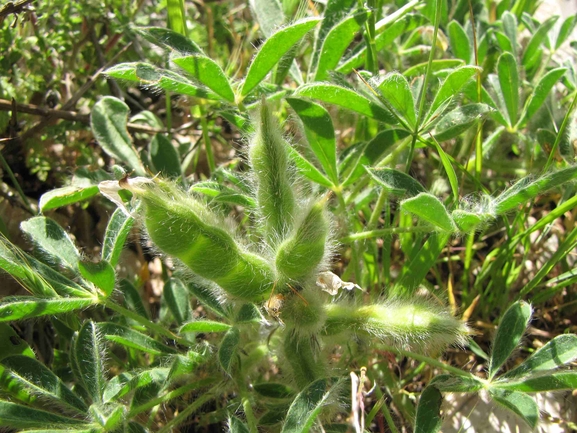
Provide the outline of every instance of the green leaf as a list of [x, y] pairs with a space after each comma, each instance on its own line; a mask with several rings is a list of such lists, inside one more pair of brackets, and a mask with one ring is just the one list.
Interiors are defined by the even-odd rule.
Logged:
[[247, 303], [242, 305], [235, 317], [235, 324], [252, 323], [260, 323], [263, 318], [259, 308], [255, 304], [251, 303]]
[[440, 142], [454, 138], [460, 135], [473, 125], [486, 114], [493, 111], [491, 107], [485, 104], [478, 103], [474, 103], [458, 107], [446, 114], [436, 125], [434, 135], [436, 140]]
[[212, 197], [214, 201], [222, 203], [229, 203], [249, 208], [256, 208], [256, 202], [254, 198], [240, 192], [235, 189], [228, 187], [221, 182], [213, 181], [202, 181], [193, 185], [189, 190], [203, 194], [208, 197]]
[[298, 88], [295, 95], [316, 99], [322, 102], [335, 105], [358, 113], [383, 122], [392, 124], [396, 123], [395, 118], [384, 108], [373, 102], [351, 89], [332, 84], [324, 83], [313, 83]]
[[468, 64], [471, 60], [471, 44], [469, 39], [465, 31], [462, 26], [458, 22], [453, 20], [448, 25], [448, 34], [451, 48], [455, 57], [464, 61]]
[[557, 68], [546, 73], [541, 79], [535, 87], [531, 95], [526, 102], [524, 111], [519, 124], [524, 124], [531, 119], [543, 104], [554, 85], [562, 78], [566, 71], [566, 68]]
[[500, 377], [504, 379], [512, 379], [553, 369], [563, 366], [577, 359], [577, 335], [573, 334], [564, 334], [556, 337], [552, 340], [548, 342], [520, 365]]
[[2, 360], [2, 364], [5, 368], [0, 367], [3, 371], [0, 375], [0, 381], [4, 390], [12, 394], [17, 394], [20, 390], [27, 398], [23, 401], [27, 403], [32, 403], [37, 400], [40, 402], [49, 402], [51, 406], [59, 407], [79, 413], [84, 413], [87, 409], [86, 405], [51, 371], [41, 363], [35, 359], [27, 356], [19, 355], [15, 355], [6, 358]]
[[[376, 35], [375, 40], [375, 49], [379, 52], [387, 48], [399, 37], [410, 32], [425, 23], [425, 19], [422, 15], [410, 14], [399, 19], [389, 26], [385, 27], [386, 30]], [[346, 74], [350, 73], [355, 69], [362, 67], [366, 59], [366, 44], [359, 44], [351, 53], [350, 55], [346, 56], [336, 70], [341, 73]], [[404, 8], [415, 8], [415, 2], [410, 2], [398, 10], [400, 11]], [[388, 16], [379, 22], [383, 21], [395, 14]], [[324, 24], [325, 19], [322, 20]]]
[[357, 33], [365, 22], [372, 14], [367, 11], [362, 11], [344, 19], [338, 23], [334, 25], [326, 35], [321, 46], [314, 76], [314, 81], [324, 81], [328, 76], [328, 72], [335, 69], [339, 61], [347, 48], [351, 43]]
[[179, 33], [162, 27], [137, 27], [136, 31], [148, 41], [166, 50], [173, 50], [183, 54], [202, 54], [202, 50], [193, 41]]
[[182, 76], [171, 71], [163, 70], [160, 79], [155, 83], [159, 88], [179, 94], [215, 100], [220, 100], [220, 97], [214, 93], [203, 87], [200, 87]]
[[122, 162], [135, 171], [138, 176], [144, 176], [146, 173], [137, 152], [133, 146], [132, 141], [127, 130], [127, 121], [130, 110], [128, 106], [122, 101], [116, 98], [109, 96], [105, 96], [93, 106], [91, 114], [91, 126], [93, 133], [99, 144], [107, 154], [116, 159], [117, 162]]
[[555, 16], [542, 23], [540, 27], [535, 32], [527, 45], [522, 59], [522, 63], [526, 70], [530, 70], [536, 66], [541, 56], [541, 45], [545, 43], [548, 37], [548, 33], [555, 24], [559, 16]]
[[176, 58], [172, 60], [175, 64], [193, 76], [197, 80], [206, 86], [227, 101], [233, 103], [235, 102], [235, 96], [231, 86], [226, 76], [218, 64], [210, 58], [203, 55], [193, 55], [191, 56]]
[[577, 389], [577, 372], [573, 371], [546, 374], [538, 377], [520, 378], [516, 381], [510, 381], [496, 382], [493, 386], [503, 389], [528, 393], [539, 392], [548, 392], [552, 391], [573, 390]]
[[337, 392], [344, 381], [333, 378], [327, 378], [314, 381], [299, 393], [291, 405], [286, 416], [281, 433], [307, 433], [311, 428], [324, 407], [333, 394]]
[[306, 136], [308, 142], [328, 177], [335, 186], [339, 184], [337, 165], [335, 133], [331, 117], [327, 110], [320, 105], [312, 102], [294, 98], [288, 98], [286, 99], [303, 123]]
[[537, 405], [533, 399], [529, 396], [520, 392], [500, 390], [498, 389], [490, 389], [490, 393], [493, 400], [513, 412], [524, 420], [531, 428], [535, 428], [539, 419], [539, 410]]
[[420, 183], [410, 176], [400, 171], [389, 168], [377, 168], [365, 167], [366, 170], [375, 181], [393, 194], [399, 196], [408, 196], [412, 197], [427, 191], [425, 189]]
[[415, 196], [405, 200], [401, 204], [402, 209], [411, 213], [418, 217], [420, 219], [434, 226], [438, 229], [445, 232], [450, 233], [455, 232], [455, 226], [447, 210], [441, 201], [433, 195], [425, 192], [422, 192]]
[[119, 291], [123, 293], [126, 306], [143, 317], [149, 318], [148, 313], [144, 305], [140, 294], [136, 288], [126, 279], [122, 279], [119, 284]]
[[107, 340], [134, 349], [140, 350], [147, 353], [155, 355], [170, 354], [177, 353], [176, 350], [161, 343], [142, 333], [124, 326], [108, 322], [101, 322], [97, 324], [97, 331]]
[[4, 322], [64, 313], [86, 308], [96, 303], [94, 299], [86, 298], [64, 298], [46, 299], [27, 296], [15, 296], [13, 297], [5, 297], [0, 304], [0, 322]]
[[565, 19], [560, 28], [555, 44], [555, 50], [558, 50], [572, 33], [575, 28], [577, 24], [577, 15], [569, 16]]
[[[459, 59], [440, 59], [434, 60], [431, 64], [431, 71], [434, 72], [443, 71], [441, 70], [456, 68], [464, 65], [463, 61]], [[408, 68], [403, 72], [403, 76], [408, 78], [417, 76], [425, 74], [429, 64], [428, 62], [424, 62]]]
[[78, 267], [82, 276], [104, 292], [105, 296], [110, 296], [110, 295], [114, 289], [115, 283], [115, 272], [113, 267], [105, 260], [101, 260], [100, 262], [96, 263], [85, 261], [78, 261]]
[[415, 433], [435, 433], [440, 430], [442, 422], [440, 410], [443, 399], [441, 392], [435, 386], [428, 386], [421, 394], [417, 408], [415, 423]]
[[153, 382], [163, 382], [167, 377], [169, 373], [169, 368], [151, 368], [151, 369], [140, 371], [136, 374], [124, 372], [108, 381], [106, 388], [103, 394], [103, 400], [105, 403], [113, 400], [119, 400], [127, 394], [140, 388], [145, 387]]
[[124, 245], [134, 223], [134, 218], [127, 215], [121, 208], [116, 208], [108, 223], [105, 234], [102, 248], [101, 259], [108, 262], [113, 268], [117, 265]]
[[543, 193], [550, 189], [557, 187], [564, 183], [572, 180], [577, 177], [577, 166], [575, 167], [570, 167], [554, 172], [547, 174], [536, 179], [532, 179], [528, 177], [522, 179], [506, 190], [497, 197], [495, 201], [495, 210], [498, 215], [508, 212], [522, 204], [527, 203], [538, 195]]
[[230, 433], [249, 433], [249, 430], [246, 424], [244, 423], [236, 417], [233, 416], [228, 419], [229, 430], [227, 431]]
[[75, 186], [68, 186], [54, 189], [42, 195], [39, 202], [39, 211], [42, 212], [72, 204], [86, 200], [98, 194], [99, 190], [97, 185], [94, 185], [85, 187]]
[[288, 398], [294, 395], [294, 390], [287, 386], [283, 384], [279, 383], [267, 382], [255, 384], [254, 383], [253, 388], [255, 392], [265, 397], [271, 398], [280, 399]]
[[163, 134], [156, 134], [149, 144], [148, 149], [149, 158], [155, 173], [160, 172], [163, 177], [172, 178], [177, 178], [182, 176], [182, 172], [180, 162], [180, 158], [177, 151], [168, 138]]
[[230, 325], [220, 322], [213, 321], [207, 320], [197, 320], [185, 324], [180, 328], [179, 333], [192, 332], [202, 333], [215, 332], [223, 332], [228, 331], [231, 327]]
[[72, 241], [66, 232], [52, 219], [40, 216], [22, 222], [20, 226], [23, 232], [27, 234], [37, 247], [57, 262], [71, 270], [75, 271], [77, 268], [77, 263], [80, 255]]
[[11, 326], [0, 322], [0, 361], [8, 356], [17, 355], [21, 355], [33, 358], [36, 358], [34, 353], [25, 340], [19, 337]]
[[171, 277], [164, 286], [163, 292], [162, 296], [178, 325], [182, 325], [183, 323], [192, 320], [192, 314], [190, 304], [189, 293], [185, 285], [179, 280]]
[[453, 220], [461, 232], [465, 233], [469, 233], [477, 228], [483, 224], [483, 223], [492, 219], [491, 215], [485, 214], [480, 215], [466, 210], [456, 209], [450, 214]]
[[48, 425], [55, 428], [60, 427], [64, 428], [70, 426], [78, 426], [85, 425], [89, 427], [83, 420], [68, 418], [48, 412], [4, 401], [0, 401], [0, 426], [6, 426], [12, 429], [35, 428], [44, 428]]
[[310, 162], [303, 157], [297, 151], [291, 147], [287, 147], [288, 155], [295, 165], [300, 174], [304, 176], [314, 182], [325, 187], [329, 188], [333, 188], [333, 183]]
[[489, 379], [492, 379], [509, 357], [520, 341], [531, 318], [532, 312], [531, 306], [527, 302], [519, 301], [510, 306], [503, 316], [499, 324], [492, 349], [489, 371]]
[[461, 90], [474, 75], [480, 72], [480, 68], [473, 66], [462, 66], [452, 71], [443, 82], [436, 94], [429, 110], [428, 118], [436, 114], [436, 111], [446, 102], [457, 96]]
[[188, 283], [186, 285], [191, 294], [203, 304], [203, 306], [207, 308], [217, 315], [221, 317], [226, 317], [227, 313], [224, 308], [223, 304], [209, 287], [194, 283]]
[[518, 24], [516, 16], [509, 11], [505, 11], [502, 17], [503, 30], [508, 40], [510, 47], [510, 53], [516, 56], [517, 54], [517, 46], [518, 42], [517, 31]]
[[4, 270], [10, 274], [33, 294], [42, 297], [56, 297], [59, 295], [70, 296], [90, 296], [91, 294], [83, 287], [74, 282], [55, 270], [25, 253], [7, 240], [0, 237], [0, 268]]
[[250, 65], [240, 93], [243, 97], [253, 90], [258, 85], [289, 50], [296, 44], [313, 28], [321, 21], [317, 18], [310, 18], [296, 22], [273, 33], [263, 44]]
[[80, 330], [74, 344], [74, 351], [76, 366], [80, 375], [79, 379], [84, 385], [94, 403], [102, 403], [102, 397], [106, 384], [106, 379], [104, 373], [104, 345], [102, 341], [102, 337], [97, 324], [91, 321], [87, 321]]
[[333, 27], [348, 16], [351, 10], [355, 4], [354, 0], [328, 0], [325, 7], [321, 24], [315, 39], [310, 66], [311, 71], [315, 70], [321, 53], [321, 48], [325, 39]]
[[410, 129], [414, 131], [416, 122], [416, 112], [412, 93], [407, 79], [399, 73], [395, 72], [386, 75], [383, 80], [379, 83], [378, 88], [380, 92], [385, 99], [389, 106], [393, 108], [397, 115], [404, 119]]
[[219, 362], [222, 367], [226, 372], [230, 374], [236, 358], [238, 346], [240, 342], [240, 332], [238, 328], [234, 327], [228, 329], [222, 340], [219, 348], [218, 355]]
[[442, 374], [437, 376], [436, 376], [430, 381], [429, 386], [433, 386], [442, 392], [476, 392], [483, 388], [483, 383], [480, 381], [472, 377], [455, 376], [447, 374]]
[[251, 10], [257, 21], [262, 31], [266, 37], [270, 37], [278, 27], [282, 25], [285, 19], [281, 4], [278, 0], [250, 0], [249, 2]]
[[404, 295], [413, 293], [426, 276], [429, 271], [434, 265], [450, 237], [450, 233], [444, 232], [439, 232], [431, 235], [420, 250], [413, 256], [409, 258], [408, 265], [404, 268], [402, 276], [396, 285], [393, 290], [394, 293]]
[[497, 67], [500, 88], [508, 115], [509, 124], [512, 126], [516, 124], [519, 104], [519, 88], [520, 90], [519, 77], [517, 67], [517, 63], [514, 56], [510, 53], [506, 52], [499, 57]]
[[459, 186], [457, 177], [454, 169], [449, 158], [437, 141], [433, 139], [432, 142], [438, 153], [441, 159], [444, 168], [448, 178], [451, 188], [453, 196], [453, 202], [456, 203], [459, 198]]

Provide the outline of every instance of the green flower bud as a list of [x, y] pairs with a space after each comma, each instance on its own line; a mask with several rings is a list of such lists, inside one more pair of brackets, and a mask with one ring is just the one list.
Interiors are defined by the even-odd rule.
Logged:
[[267, 299], [275, 280], [274, 270], [264, 258], [244, 250], [234, 239], [230, 233], [222, 228], [220, 219], [199, 202], [181, 192], [173, 185], [164, 181], [155, 182], [149, 181], [121, 181], [120, 186], [129, 190], [137, 197], [142, 200], [144, 213], [144, 223], [151, 239], [160, 250], [177, 258], [198, 275], [216, 283], [229, 294], [247, 301], [261, 301]]
[[436, 352], [451, 344], [461, 344], [468, 333], [468, 326], [429, 299], [412, 299], [365, 306], [358, 306], [343, 304], [331, 304], [326, 306], [327, 317], [324, 331], [324, 335], [335, 335], [345, 331], [363, 333], [373, 336], [387, 344], [419, 349], [428, 352]]
[[274, 242], [284, 238], [286, 234], [290, 231], [295, 203], [290, 177], [287, 150], [288, 145], [283, 138], [280, 126], [270, 111], [267, 105], [263, 101], [260, 111], [260, 118], [257, 124], [257, 131], [249, 150], [249, 158], [256, 177], [258, 202], [264, 222], [265, 233], [269, 241]]
[[301, 281], [309, 277], [315, 272], [325, 256], [325, 248], [329, 231], [329, 223], [325, 211], [325, 199], [314, 204], [310, 209], [300, 224], [293, 232], [291, 236], [281, 243], [277, 250], [276, 257], [276, 266], [279, 273], [290, 279]]

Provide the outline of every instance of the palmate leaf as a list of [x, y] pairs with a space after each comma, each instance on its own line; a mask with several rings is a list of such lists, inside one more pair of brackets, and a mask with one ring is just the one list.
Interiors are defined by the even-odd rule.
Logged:
[[104, 372], [104, 352], [105, 348], [102, 339], [102, 335], [98, 328], [97, 324], [91, 321], [87, 321], [80, 330], [76, 339], [74, 347], [76, 367], [80, 376], [78, 378], [84, 385], [94, 403], [102, 403], [102, 397], [106, 384], [106, 380]]
[[13, 355], [22, 355], [28, 357], [35, 358], [35, 354], [26, 342], [26, 341], [18, 336], [12, 327], [7, 324], [0, 323], [0, 360]]
[[329, 188], [333, 188], [333, 183], [319, 170], [310, 162], [302, 156], [294, 149], [292, 147], [288, 147], [288, 154], [290, 158], [295, 165], [297, 169], [301, 175], [318, 184]]
[[91, 127], [95, 137], [105, 152], [120, 162], [125, 164], [134, 171], [138, 175], [143, 177], [146, 173], [144, 167], [133, 145], [127, 130], [127, 121], [130, 110], [128, 106], [122, 101], [114, 97], [106, 96], [101, 99], [93, 106], [91, 114]]
[[129, 348], [140, 350], [153, 355], [172, 354], [176, 353], [176, 350], [157, 341], [145, 334], [122, 325], [108, 322], [101, 322], [96, 325], [98, 334], [103, 336], [104, 339], [117, 343]]
[[75, 413], [85, 413], [88, 408], [55, 374], [35, 359], [27, 356], [20, 355], [16, 355], [5, 358], [2, 361], [0, 377], [0, 382], [3, 389], [26, 403], [32, 403], [37, 400], [43, 402], [50, 402], [50, 404]]
[[162, 298], [168, 307], [178, 325], [191, 320], [192, 316], [190, 304], [189, 293], [185, 285], [180, 280], [171, 278], [165, 285], [164, 288]]
[[173, 50], [182, 54], [203, 54], [203, 53], [199, 46], [190, 39], [175, 31], [161, 27], [139, 27], [135, 30], [148, 41], [166, 50]]
[[221, 322], [206, 320], [198, 320], [184, 324], [180, 329], [178, 333], [195, 332], [199, 333], [218, 332], [223, 332], [227, 331], [232, 327], [229, 325]]
[[438, 198], [428, 193], [419, 193], [419, 194], [403, 201], [401, 204], [402, 209], [411, 213], [418, 217], [420, 219], [432, 225], [437, 229], [446, 232], [451, 233], [455, 231], [455, 226], [453, 221], [446, 208]]
[[391, 193], [398, 196], [407, 196], [412, 197], [427, 191], [425, 189], [420, 183], [410, 176], [400, 171], [389, 168], [377, 168], [365, 167], [366, 170], [377, 183], [385, 188]]
[[85, 421], [80, 419], [74, 419], [41, 410], [35, 409], [9, 402], [4, 401], [0, 401], [0, 426], [5, 426], [13, 429], [36, 428], [46, 428], [46, 426], [50, 426], [61, 429], [89, 427]]
[[361, 28], [365, 21], [370, 17], [371, 13], [363, 10], [355, 14], [344, 19], [332, 27], [326, 35], [322, 43], [314, 76], [314, 81], [324, 81], [328, 76], [328, 72], [335, 69], [342, 56], [347, 48], [353, 40], [356, 34]]
[[442, 422], [440, 414], [440, 409], [442, 401], [442, 393], [434, 386], [428, 386], [421, 394], [417, 408], [415, 424], [415, 433], [435, 433], [440, 430]]
[[168, 178], [177, 178], [183, 175], [182, 173], [179, 154], [173, 145], [170, 139], [163, 134], [160, 133], [155, 135], [148, 145], [148, 154], [150, 161], [152, 170], [156, 173], [161, 173], [162, 176]]
[[501, 94], [503, 98], [507, 112], [510, 126], [514, 126], [517, 122], [519, 102], [519, 76], [517, 68], [517, 63], [515, 58], [511, 53], [505, 52], [499, 58], [497, 68]]
[[411, 130], [415, 129], [416, 119], [416, 111], [412, 93], [407, 79], [401, 73], [391, 73], [384, 77], [381, 82], [377, 86], [385, 101], [405, 122], [407, 127]]
[[501, 379], [513, 379], [557, 368], [565, 365], [577, 359], [577, 335], [573, 334], [564, 334], [556, 337], [547, 343], [533, 354], [519, 366], [501, 376]]
[[232, 103], [236, 102], [234, 92], [227, 77], [218, 64], [213, 60], [203, 55], [193, 55], [191, 56], [175, 58], [173, 62], [201, 83], [213, 91], [222, 98], [227, 101]]
[[80, 254], [66, 232], [52, 219], [41, 216], [32, 218], [21, 223], [21, 230], [26, 233], [38, 248], [59, 264], [60, 264], [74, 271], [77, 269], [77, 264]]
[[101, 259], [106, 261], [114, 268], [118, 263], [119, 258], [127, 238], [134, 223], [134, 218], [127, 215], [122, 209], [117, 208], [112, 215], [108, 223], [106, 230], [102, 247]]
[[520, 301], [513, 304], [504, 314], [499, 325], [492, 350], [489, 371], [489, 379], [492, 379], [509, 357], [520, 341], [526, 329], [532, 314], [532, 308], [528, 303]]
[[535, 428], [539, 419], [539, 409], [532, 397], [520, 392], [497, 389], [490, 389], [490, 394], [494, 401], [513, 412], [523, 419], [531, 428]]
[[291, 405], [287, 413], [281, 432], [284, 433], [307, 433], [311, 428], [323, 409], [331, 398], [341, 390], [341, 386], [345, 381], [344, 379], [330, 378], [325, 378], [314, 381], [298, 394]]
[[385, 108], [363, 96], [351, 89], [333, 84], [323, 83], [312, 83], [298, 88], [295, 94], [296, 96], [307, 97], [312, 99], [316, 99], [322, 102], [332, 104], [386, 123], [393, 124], [397, 121]]
[[316, 156], [328, 177], [334, 185], [338, 185], [339, 181], [338, 176], [335, 133], [332, 120], [328, 111], [318, 104], [311, 102], [295, 98], [287, 98], [287, 101], [295, 111], [303, 123], [304, 128], [308, 143]]
[[91, 298], [73, 298], [73, 297], [49, 299], [26, 296], [17, 297], [15, 296], [3, 298], [0, 304], [0, 322], [4, 322], [58, 314], [69, 312], [86, 308], [96, 304], [96, 300]]
[[221, 342], [218, 353], [218, 358], [221, 366], [226, 372], [230, 373], [237, 355], [237, 351], [240, 340], [240, 332], [238, 328], [232, 326], [226, 333], [224, 337]]
[[577, 389], [577, 372], [572, 371], [545, 374], [537, 377], [529, 377], [525, 378], [521, 377], [513, 381], [505, 381], [494, 383], [495, 388], [528, 393], [559, 391], [568, 390], [573, 390]]
[[249, 67], [246, 77], [241, 90], [241, 95], [244, 96], [251, 92], [266, 76], [288, 51], [300, 41], [304, 36], [307, 33], [319, 23], [320, 19], [316, 18], [308, 18], [278, 30], [267, 39], [259, 50]]

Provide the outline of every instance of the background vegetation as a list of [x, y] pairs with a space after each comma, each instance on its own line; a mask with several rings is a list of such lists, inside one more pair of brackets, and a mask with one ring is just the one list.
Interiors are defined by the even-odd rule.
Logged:
[[[535, 1], [312, 2], [257, 0], [250, 2], [56, 2], [11, 2], [0, 8], [0, 122], [2, 157], [0, 268], [4, 269], [0, 310], [0, 426], [27, 431], [191, 431], [210, 426], [238, 431], [438, 431], [442, 398], [452, 392], [488, 392], [495, 403], [515, 413], [526, 430], [547, 422], [534, 401], [534, 393], [560, 390], [571, 401], [577, 380], [573, 367], [576, 357], [575, 176], [577, 76], [572, 35], [577, 19], [537, 18]], [[250, 261], [262, 256], [281, 278], [250, 293], [236, 290], [218, 257], [202, 266], [158, 235], [180, 211], [180, 201], [196, 211], [184, 217]], [[149, 190], [128, 177], [162, 178]], [[567, 432], [576, 425], [570, 412], [557, 421]], [[158, 226], [149, 201], [167, 212]], [[258, 142], [275, 144], [259, 157]]]

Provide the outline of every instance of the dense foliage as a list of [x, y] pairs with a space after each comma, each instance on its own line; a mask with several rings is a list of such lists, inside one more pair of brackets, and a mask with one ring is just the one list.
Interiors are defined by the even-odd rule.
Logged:
[[[2, 10], [1, 128], [6, 131], [2, 160], [4, 209], [21, 208], [20, 227], [27, 243], [5, 223], [0, 244], [0, 267], [29, 292], [5, 296], [0, 302], [0, 425], [28, 432], [132, 431], [187, 431], [210, 425], [236, 432], [281, 431], [285, 433], [353, 430], [436, 432], [441, 428], [443, 395], [483, 392], [533, 430], [541, 417], [533, 393], [576, 390], [575, 291], [576, 204], [577, 76], [571, 39], [577, 17], [538, 19], [534, 1], [370, 1], [332, 0], [322, 3], [268, 0], [216, 4], [169, 1], [158, 6], [136, 3], [21, 2]], [[80, 215], [92, 220], [88, 233], [70, 222]], [[532, 318], [541, 340], [523, 339]]]

